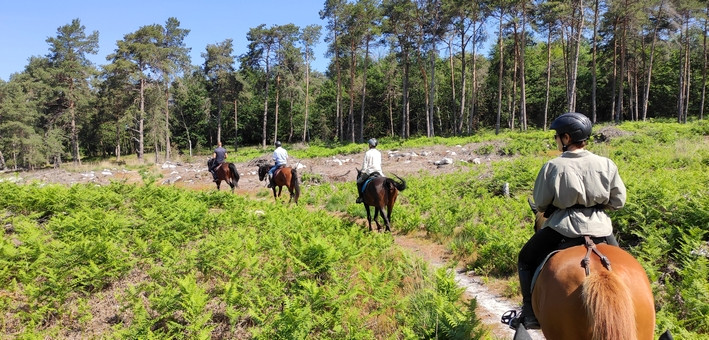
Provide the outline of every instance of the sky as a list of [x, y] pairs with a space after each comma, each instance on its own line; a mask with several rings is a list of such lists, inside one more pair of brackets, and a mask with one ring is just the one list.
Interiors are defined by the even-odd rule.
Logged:
[[246, 52], [247, 44], [246, 35], [250, 29], [264, 23], [267, 27], [292, 23], [299, 27], [315, 24], [323, 27], [320, 43], [314, 48], [315, 58], [310, 65], [313, 69], [324, 72], [330, 59], [324, 56], [327, 47], [324, 41], [326, 22], [318, 16], [323, 7], [325, 0], [203, 0], [199, 1], [173, 0], [117, 0], [113, 1], [95, 0], [90, 1], [68, 0], [57, 1], [37, 0], [0, 0], [0, 79], [8, 81], [11, 74], [22, 72], [31, 56], [45, 56], [50, 53], [47, 38], [57, 36], [57, 28], [69, 24], [78, 17], [87, 35], [99, 31], [99, 52], [95, 55], [86, 55], [97, 66], [108, 64], [105, 58], [116, 50], [116, 41], [122, 40], [125, 35], [134, 32], [142, 26], [154, 24], [164, 25], [169, 17], [176, 17], [180, 22], [180, 28], [191, 30], [184, 40], [185, 45], [191, 48], [190, 56], [192, 65], [203, 65], [204, 60], [201, 56], [207, 45], [220, 43], [227, 39], [233, 39], [234, 55], [238, 56]]

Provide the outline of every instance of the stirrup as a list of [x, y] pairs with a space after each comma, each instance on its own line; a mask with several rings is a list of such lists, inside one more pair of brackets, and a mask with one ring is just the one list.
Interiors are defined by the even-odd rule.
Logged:
[[501, 323], [505, 324], [510, 325], [511, 328], [515, 329], [517, 327], [512, 327], [511, 322], [518, 319], [518, 314], [521, 314], [516, 310], [509, 310], [504, 313], [503, 314], [501, 318]]
[[363, 201], [362, 197], [359, 197], [356, 199], [356, 203], [363, 203]]

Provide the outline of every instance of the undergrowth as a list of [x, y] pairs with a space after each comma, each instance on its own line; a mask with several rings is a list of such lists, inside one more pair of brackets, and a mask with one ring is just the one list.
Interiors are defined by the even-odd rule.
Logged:
[[[620, 132], [605, 142], [591, 141], [588, 148], [594, 153], [611, 158], [617, 164], [628, 191], [627, 205], [619, 211], [610, 212], [620, 245], [630, 251], [643, 265], [653, 286], [657, 312], [657, 333], [669, 329], [680, 338], [706, 338], [709, 334], [709, 205], [709, 123], [701, 121], [688, 124], [665, 122], [631, 122], [606, 127]], [[502, 144], [493, 147], [482, 147], [478, 152], [489, 153], [499, 147], [500, 155], [512, 155], [488, 166], [484, 164], [458, 164], [455, 173], [432, 175], [423, 172], [407, 178], [407, 190], [401, 193], [394, 209], [392, 223], [394, 232], [405, 233], [424, 231], [432, 241], [444, 244], [456, 259], [478, 274], [506, 279], [516, 287], [516, 261], [519, 250], [532, 234], [532, 215], [528, 203], [537, 173], [545, 161], [557, 156], [550, 132], [533, 131], [525, 133], [510, 133], [491, 138]], [[351, 182], [312, 188], [307, 194], [309, 203], [324, 206], [327, 210], [342, 211], [361, 218], [367, 217], [362, 206], [354, 203], [355, 193]], [[479, 141], [476, 137], [468, 138], [434, 139], [430, 142], [450, 145]], [[424, 145], [427, 141], [422, 138], [401, 143], [409, 146]], [[503, 194], [505, 183], [509, 189], [509, 198]], [[484, 137], [493, 137], [484, 131]]]

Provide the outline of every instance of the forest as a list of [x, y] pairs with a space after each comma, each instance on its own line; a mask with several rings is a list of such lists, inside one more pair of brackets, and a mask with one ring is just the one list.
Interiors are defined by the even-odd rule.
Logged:
[[[63, 26], [47, 39], [48, 53], [43, 56], [29, 56], [25, 69], [0, 82], [0, 169], [31, 169], [90, 159], [135, 155], [142, 161], [146, 153], [155, 155], [155, 162], [208, 149], [220, 141], [235, 151], [246, 145], [268, 146], [277, 140], [292, 143], [357, 143], [374, 136], [395, 138], [469, 136], [484, 128], [522, 132], [531, 127], [545, 129], [553, 118], [565, 112], [582, 112], [596, 122], [643, 121], [668, 117], [680, 123], [703, 119], [707, 84], [707, 33], [709, 29], [709, 2], [692, 0], [556, 1], [496, 0], [471, 2], [456, 0], [326, 0], [319, 15], [327, 25], [259, 25], [246, 31], [248, 46], [233, 46], [233, 38], [205, 46], [185, 46], [184, 39], [191, 31], [172, 16], [163, 23], [147, 23], [120, 39], [104, 65], [92, 65], [87, 56], [97, 54], [99, 31], [89, 31], [78, 18]], [[311, 71], [314, 45], [327, 44], [329, 66], [325, 73]], [[203, 49], [204, 64], [194, 65], [188, 54], [193, 47]]]

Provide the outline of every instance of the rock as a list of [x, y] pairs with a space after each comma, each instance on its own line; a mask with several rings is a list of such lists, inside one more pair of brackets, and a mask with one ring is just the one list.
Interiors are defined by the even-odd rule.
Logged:
[[450, 158], [446, 157], [438, 161], [435, 161], [434, 164], [439, 166], [442, 165], [452, 164], [453, 162], [454, 161]]

